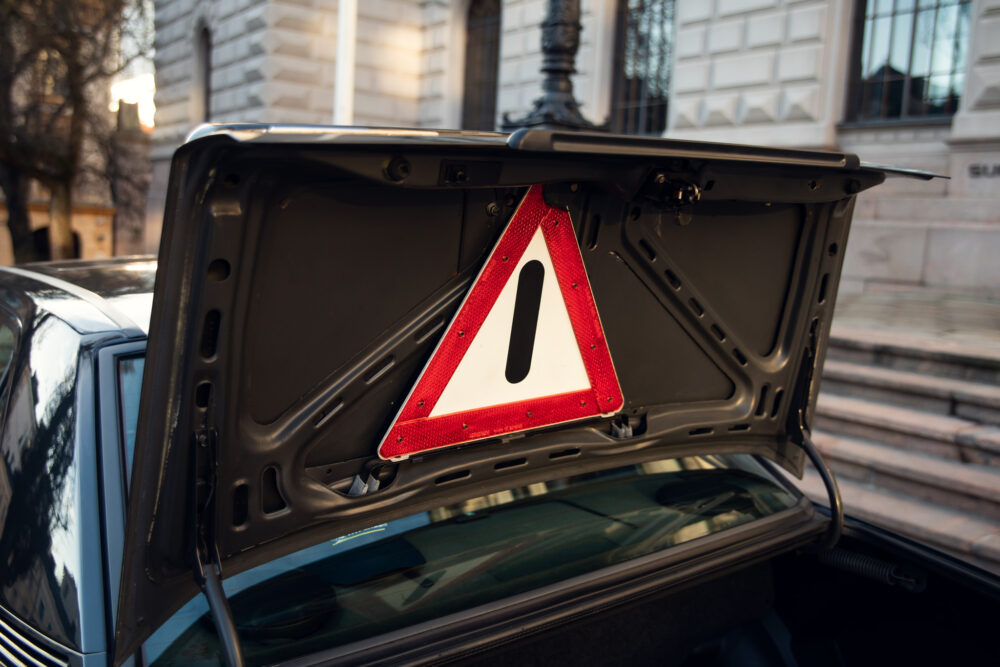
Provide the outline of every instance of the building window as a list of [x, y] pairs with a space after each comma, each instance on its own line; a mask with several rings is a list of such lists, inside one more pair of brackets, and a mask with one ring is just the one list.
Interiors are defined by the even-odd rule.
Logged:
[[467, 16], [464, 90], [462, 128], [474, 130], [495, 130], [499, 51], [500, 15], [500, 0], [471, 0]]
[[211, 32], [208, 28], [203, 26], [197, 33], [196, 38], [194, 82], [196, 95], [194, 115], [197, 122], [208, 122], [211, 118], [211, 103], [212, 39]]
[[860, 0], [856, 6], [855, 37], [856, 44], [850, 93], [848, 120], [858, 122], [950, 116], [956, 111], [963, 87], [969, 32], [970, 0]]
[[646, 135], [662, 135], [667, 126], [667, 110], [671, 69], [674, 4], [673, 0], [618, 0], [617, 42], [611, 114], [611, 130], [620, 133]]

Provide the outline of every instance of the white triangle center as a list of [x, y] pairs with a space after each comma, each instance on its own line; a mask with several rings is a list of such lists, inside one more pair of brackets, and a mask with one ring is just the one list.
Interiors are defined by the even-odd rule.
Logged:
[[[432, 417], [588, 389], [590, 384], [541, 227], [533, 236], [524, 253], [431, 412]], [[519, 277], [523, 266], [534, 260], [540, 261], [544, 269], [540, 303], [529, 371], [522, 381], [510, 383], [505, 375]]]

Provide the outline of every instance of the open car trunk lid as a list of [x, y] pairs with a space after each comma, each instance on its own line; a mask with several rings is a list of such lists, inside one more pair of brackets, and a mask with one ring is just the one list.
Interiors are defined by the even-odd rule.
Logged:
[[[199, 589], [192, 575], [208, 554], [228, 576], [332, 537], [473, 495], [613, 465], [676, 456], [730, 452], [758, 453], [801, 475], [800, 412], [807, 424], [814, 406], [855, 195], [885, 179], [885, 169], [864, 166], [852, 155], [542, 131], [490, 133], [243, 126], [205, 127], [175, 154], [171, 171], [142, 392], [116, 634], [116, 661], [122, 660]], [[377, 449], [529, 188], [570, 219], [623, 398], [600, 416], [387, 460]]]

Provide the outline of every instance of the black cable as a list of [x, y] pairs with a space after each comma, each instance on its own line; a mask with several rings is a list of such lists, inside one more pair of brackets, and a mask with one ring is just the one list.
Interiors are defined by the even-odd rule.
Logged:
[[844, 511], [840, 491], [833, 474], [819, 453], [811, 439], [808, 428], [805, 424], [804, 413], [800, 408], [798, 416], [801, 439], [801, 446], [820, 475], [822, 479], [828, 495], [831, 516], [826, 536], [818, 548], [824, 550], [831, 550], [837, 543], [842, 533], [844, 520]]

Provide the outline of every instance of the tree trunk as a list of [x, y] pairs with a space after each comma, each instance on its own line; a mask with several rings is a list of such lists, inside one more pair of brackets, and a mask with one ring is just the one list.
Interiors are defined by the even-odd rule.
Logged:
[[53, 184], [51, 192], [49, 236], [51, 258], [54, 260], [74, 258], [75, 252], [71, 224], [72, 198], [70, 185], [67, 181]]
[[28, 209], [29, 197], [29, 179], [25, 178], [19, 171], [7, 165], [0, 164], [0, 186], [3, 190], [7, 212], [7, 223], [10, 233], [15, 263], [19, 264], [44, 259], [38, 256], [33, 239]]

